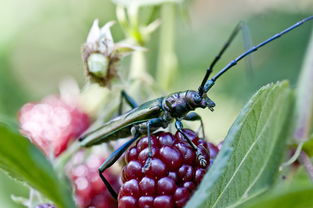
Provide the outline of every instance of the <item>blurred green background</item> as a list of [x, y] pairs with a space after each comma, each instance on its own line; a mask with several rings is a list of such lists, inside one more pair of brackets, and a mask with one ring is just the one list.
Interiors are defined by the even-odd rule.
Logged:
[[[70, 0], [57, 1], [49, 0], [35, 0], [21, 1], [0, 0], [0, 20], [1, 24], [0, 41], [0, 113], [15, 120], [18, 109], [26, 102], [39, 100], [46, 95], [58, 92], [58, 84], [66, 76], [74, 77], [82, 87], [85, 81], [80, 53], [81, 46], [84, 42], [93, 20], [99, 18], [101, 25], [108, 21], [115, 19], [115, 5], [110, 1], [82, 0], [78, 1]], [[252, 41], [255, 44], [284, 29], [302, 18], [312, 14], [313, 8], [313, 2], [309, 0], [291, 1], [275, 0], [257, 1], [249, 0], [227, 1], [205, 0], [188, 1], [187, 8], [187, 16], [182, 16], [177, 12], [175, 45], [178, 58], [178, 71], [170, 91], [197, 89], [201, 81], [207, 67], [220, 49], [236, 24], [241, 20], [246, 21], [250, 29]], [[222, 139], [244, 103], [259, 87], [270, 82], [286, 79], [295, 87], [312, 28], [312, 24], [307, 24], [267, 46], [252, 56], [253, 75], [248, 73], [244, 62], [237, 65], [233, 71], [228, 73], [219, 81], [211, 92], [210, 96], [217, 104], [216, 112], [205, 117], [206, 127], [210, 137], [214, 140]], [[27, 196], [26, 188], [20, 184], [13, 181], [0, 171], [0, 207], [19, 207], [10, 200], [10, 194]], [[158, 30], [152, 37], [148, 47], [148, 70], [154, 76], [156, 68], [158, 43]], [[216, 71], [244, 51], [242, 38], [239, 36], [216, 67]], [[114, 25], [112, 29], [115, 40], [123, 39], [123, 35], [118, 25]], [[126, 59], [121, 66], [125, 73], [129, 63]], [[208, 115], [208, 110], [200, 113]]]

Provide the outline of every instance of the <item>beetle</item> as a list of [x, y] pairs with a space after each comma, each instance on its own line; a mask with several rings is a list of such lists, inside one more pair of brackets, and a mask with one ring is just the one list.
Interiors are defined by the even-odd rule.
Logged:
[[167, 96], [155, 99], [138, 106], [135, 101], [124, 92], [122, 92], [122, 96], [133, 109], [115, 118], [96, 129], [88, 131], [80, 137], [81, 146], [86, 147], [103, 143], [122, 138], [133, 137], [111, 154], [99, 168], [99, 174], [102, 180], [107, 187], [113, 197], [117, 199], [117, 194], [109, 183], [102, 174], [108, 168], [114, 164], [133, 142], [143, 135], [147, 135], [148, 139], [148, 146], [149, 150], [148, 157], [143, 168], [143, 171], [147, 170], [150, 165], [152, 155], [152, 151], [150, 133], [160, 128], [165, 128], [175, 120], [175, 126], [195, 151], [200, 165], [206, 166], [207, 162], [198, 147], [187, 137], [182, 130], [183, 127], [182, 120], [201, 120], [201, 117], [193, 111], [198, 108], [208, 108], [213, 112], [215, 104], [207, 95], [207, 93], [215, 83], [218, 78], [234, 66], [241, 60], [258, 49], [276, 39], [296, 28], [308, 21], [313, 19], [313, 15], [302, 20], [253, 47], [249, 49], [230, 62], [210, 79], [209, 79], [215, 65], [225, 51], [233, 40], [240, 30], [240, 24], [237, 25], [224, 45], [207, 70], [205, 75], [198, 90], [190, 90], [173, 93]]

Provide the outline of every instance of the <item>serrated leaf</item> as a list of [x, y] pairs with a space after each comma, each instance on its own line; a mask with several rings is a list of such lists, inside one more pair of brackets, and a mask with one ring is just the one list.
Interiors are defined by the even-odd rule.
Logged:
[[58, 208], [74, 208], [75, 206], [74, 202], [73, 202], [71, 189], [69, 183], [64, 179], [59, 178], [57, 174], [54, 170], [51, 163], [46, 159], [42, 152], [37, 149], [30, 141], [13, 130], [9, 128], [4, 124], [0, 122], [0, 138], [1, 142], [0, 149], [0, 167], [4, 170], [11, 176], [28, 184], [42, 193], [48, 198], [55, 203]]
[[259, 90], [250, 100], [243, 109], [229, 131], [222, 148], [211, 168], [205, 176], [198, 189], [186, 206], [188, 208], [198, 208], [202, 207], [217, 208], [234, 207], [259, 194], [264, 192], [273, 182], [276, 176], [278, 169], [285, 147], [287, 127], [287, 119], [291, 109], [291, 93], [287, 82], [267, 85]]
[[252, 202], [244, 206], [244, 208], [276, 208], [280, 207], [287, 208], [306, 208], [313, 207], [313, 187], [311, 186], [306, 186], [308, 187], [292, 188], [287, 191], [286, 190], [279, 193], [271, 193], [267, 194], [259, 199], [255, 200]]

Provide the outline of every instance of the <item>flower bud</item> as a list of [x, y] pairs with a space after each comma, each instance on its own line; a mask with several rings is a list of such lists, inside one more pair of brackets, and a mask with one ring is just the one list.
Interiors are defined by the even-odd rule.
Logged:
[[90, 55], [87, 60], [87, 64], [89, 72], [90, 73], [94, 76], [99, 77], [105, 77], [107, 73], [109, 64], [109, 60], [108, 57], [107, 57], [102, 54], [98, 53], [94, 53]]
[[86, 42], [83, 47], [82, 52], [82, 57], [86, 68], [86, 72], [89, 77], [91, 81], [95, 82], [102, 86], [109, 86], [111, 81], [117, 76], [117, 69], [116, 67], [121, 58], [127, 55], [136, 50], [142, 50], [142, 47], [137, 47], [133, 45], [126, 42], [114, 43], [114, 41], [110, 29], [114, 22], [107, 22], [104, 26], [100, 28], [97, 18], [93, 24], [88, 35]]

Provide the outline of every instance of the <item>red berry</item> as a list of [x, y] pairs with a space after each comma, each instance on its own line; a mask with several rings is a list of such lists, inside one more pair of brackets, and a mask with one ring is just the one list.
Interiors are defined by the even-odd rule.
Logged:
[[158, 179], [168, 174], [168, 170], [166, 166], [163, 161], [157, 158], [153, 158], [151, 161], [149, 169], [145, 171], [145, 173], [148, 177], [156, 179]]
[[154, 197], [150, 196], [141, 196], [138, 201], [138, 207], [141, 208], [151, 208], [153, 207]]
[[190, 197], [190, 192], [187, 188], [183, 187], [181, 187], [177, 189], [174, 195], [175, 203], [176, 207], [183, 207]]
[[[184, 132], [187, 137], [197, 145], [198, 145], [199, 139], [199, 138], [195, 132], [189, 129], [184, 129]], [[185, 141], [187, 144], [187, 142], [184, 136], [178, 131], [177, 131], [175, 135], [175, 137], [180, 139], [181, 141]], [[204, 142], [203, 139], [202, 141]]]
[[197, 169], [195, 173], [194, 182], [195, 180], [196, 184], [199, 184], [201, 181], [203, 177], [206, 172], [206, 170], [204, 169]]
[[[123, 180], [124, 184], [120, 189], [118, 202], [120, 208], [129, 206], [133, 206], [147, 208], [155, 208], [159, 207], [166, 208], [180, 208], [184, 206], [189, 199], [206, 172], [207, 167], [200, 167], [195, 151], [186, 140], [181, 133], [174, 134], [163, 132], [158, 132], [151, 136], [152, 140], [152, 150], [153, 152], [150, 165], [147, 169], [143, 169], [148, 157], [148, 138], [146, 137], [139, 139], [135, 146], [131, 147], [126, 153], [126, 162], [129, 162], [123, 169]], [[211, 145], [199, 138], [195, 132], [185, 129], [184, 131], [187, 135], [200, 149], [203, 156], [207, 161], [209, 166]], [[138, 180], [139, 188], [138, 195], [130, 193], [129, 183], [135, 184], [134, 180]], [[216, 155], [216, 149], [214, 149]]]
[[89, 120], [88, 115], [82, 112], [78, 107], [78, 102], [76, 105], [72, 103], [70, 105], [57, 96], [50, 96], [37, 103], [28, 103], [23, 106], [19, 112], [18, 119], [20, 124], [21, 132], [26, 136], [49, 156], [52, 155], [57, 156], [63, 152], [67, 147], [68, 143], [73, 139], [77, 138], [81, 133], [87, 129], [90, 123]]
[[131, 147], [133, 148], [129, 149], [125, 157], [126, 161], [126, 162], [130, 162], [132, 160], [137, 160], [138, 156], [138, 152], [136, 148], [135, 147]]
[[175, 145], [179, 151], [180, 151], [183, 158], [182, 158], [184, 162], [185, 163], [191, 165], [192, 165], [196, 162], [195, 161], [196, 156], [195, 151], [192, 150], [190, 146], [190, 145], [182, 143], [179, 143]]
[[[143, 149], [147, 148], [149, 144], [148, 143], [148, 138], [146, 137], [143, 138], [137, 141], [137, 146], [138, 148], [139, 146], [138, 151], [142, 151]], [[154, 135], [151, 135], [151, 142], [154, 147], [156, 143], [156, 139]]]
[[139, 190], [139, 188], [138, 181], [134, 179], [130, 180], [125, 183], [124, 184], [123, 189], [120, 194], [122, 196], [132, 196], [136, 198], [140, 195]]
[[125, 196], [119, 199], [118, 208], [135, 208], [137, 207], [136, 203], [137, 205], [137, 199], [133, 198], [135, 197], [127, 196]]
[[182, 155], [175, 147], [165, 146], [160, 149], [160, 159], [166, 163], [167, 167], [170, 167], [171, 170], [175, 170], [178, 168], [179, 168], [183, 161], [182, 159]]
[[172, 208], [174, 204], [173, 201], [172, 197], [168, 196], [157, 196], [156, 198], [155, 196], [154, 202], [154, 206], [155, 208], [159, 207], [166, 208]]
[[[72, 159], [67, 166], [68, 173], [72, 182], [74, 186], [76, 202], [77, 202], [79, 208], [87, 208], [91, 207], [100, 208], [112, 208], [117, 207], [117, 203], [115, 199], [111, 195], [104, 184], [99, 176], [98, 172], [98, 168], [105, 159], [93, 153], [86, 158], [84, 156], [84, 152], [78, 152]], [[138, 182], [134, 180], [127, 181], [123, 190], [126, 196], [131, 195], [135, 195], [139, 196], [139, 189]], [[111, 173], [110, 170], [106, 170], [103, 174], [116, 191], [118, 191], [120, 186], [119, 183], [118, 176]]]
[[[141, 151], [138, 156], [138, 161], [140, 161], [140, 163], [144, 165], [147, 158], [148, 158], [149, 149], [147, 146], [145, 149], [141, 150]], [[158, 152], [156, 152], [156, 148], [154, 147], [152, 147], [152, 156], [156, 156], [154, 155]], [[139, 149], [138, 151], [140, 151]]]
[[179, 168], [178, 172], [178, 176], [183, 182], [192, 181], [194, 175], [194, 171], [192, 166], [188, 165], [183, 165]]
[[142, 179], [139, 184], [141, 192], [141, 195], [150, 195], [150, 196], [155, 194], [156, 189], [155, 182], [153, 179], [146, 177], [142, 178]]
[[178, 179], [177, 173], [175, 172], [169, 172], [168, 175], [168, 177], [172, 178], [176, 183]]
[[142, 166], [139, 162], [135, 161], [130, 161], [125, 169], [124, 173], [125, 173], [124, 175], [126, 180], [134, 179], [138, 179], [142, 177]]
[[176, 189], [176, 184], [174, 180], [172, 178], [168, 177], [163, 177], [165, 178], [162, 178], [158, 181], [157, 190], [158, 193], [164, 195], [172, 195]]
[[195, 191], [196, 186], [194, 182], [192, 182], [188, 181], [189, 182], [185, 182], [183, 185], [183, 187], [187, 188], [191, 193], [194, 189]]
[[166, 145], [171, 146], [175, 143], [175, 139], [173, 135], [171, 133], [165, 132], [160, 132], [158, 135], [158, 141], [161, 147]]

